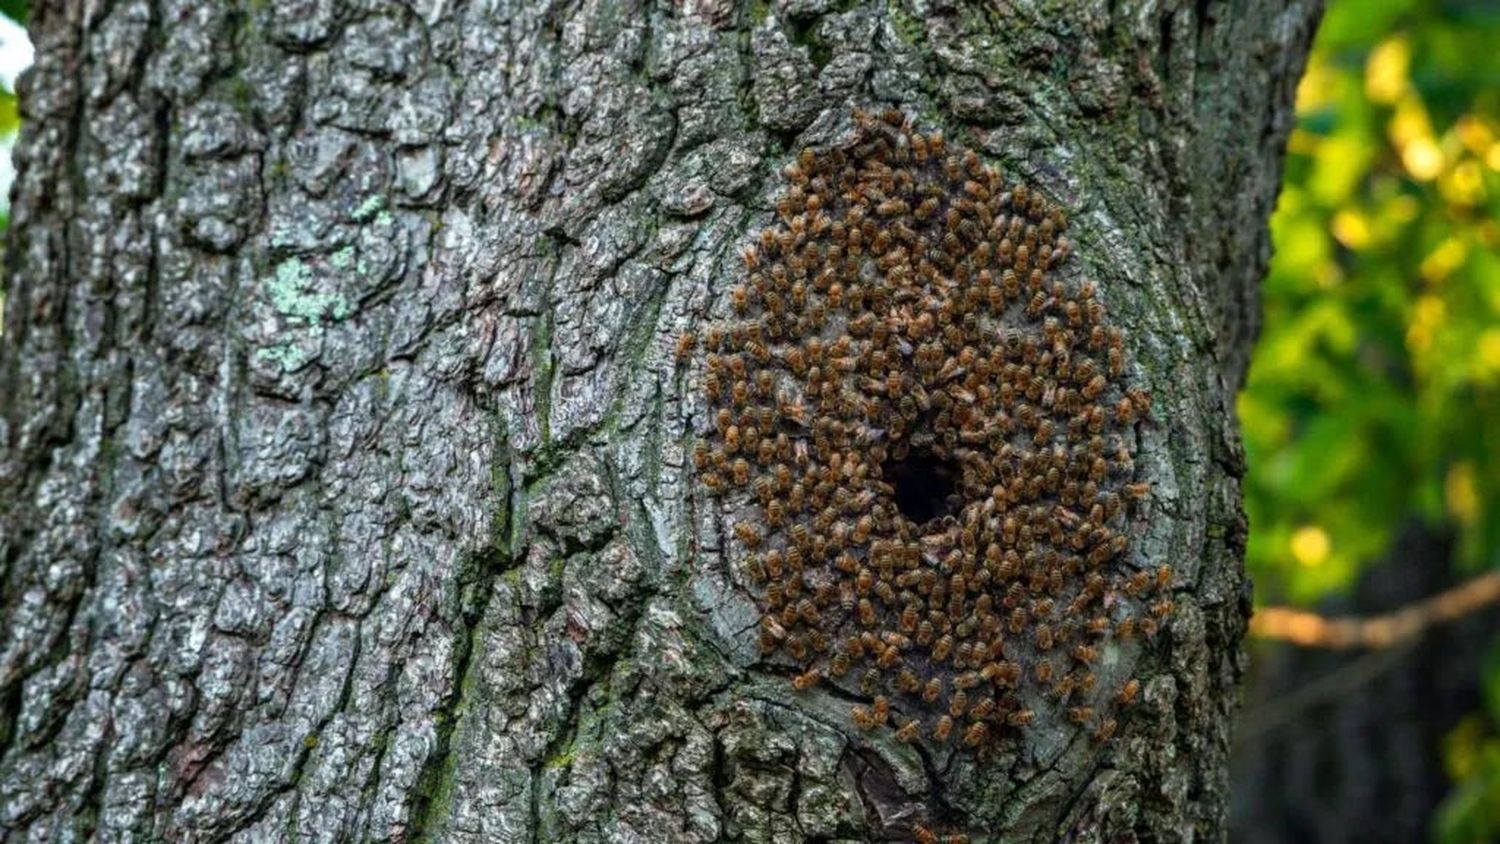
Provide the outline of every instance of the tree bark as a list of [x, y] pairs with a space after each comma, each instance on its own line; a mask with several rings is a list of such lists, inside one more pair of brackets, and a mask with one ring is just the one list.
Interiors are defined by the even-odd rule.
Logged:
[[[37, 66], [22, 83], [25, 119], [7, 250], [0, 400], [0, 828], [13, 840], [789, 841], [909, 839], [914, 823], [994, 841], [1223, 839], [1227, 757], [1247, 599], [1232, 397], [1244, 374], [1293, 92], [1319, 10], [1317, 0], [1016, 2], [586, 2], [60, 0], [34, 9]], [[858, 105], [902, 107], [1066, 207], [1080, 270], [1095, 279], [1156, 402], [1137, 457], [1154, 485], [1134, 553], [1172, 564], [1178, 609], [1164, 634], [1135, 658], [1144, 701], [1102, 747], [1061, 724], [1037, 724], [1016, 754], [946, 760], [859, 734], [832, 698], [797, 695], [756, 661], [753, 603], [726, 576], [713, 500], [696, 488], [687, 455], [706, 412], [674, 341], [722, 310], [742, 245], [767, 220], [783, 167], [803, 145], [833, 143]]]

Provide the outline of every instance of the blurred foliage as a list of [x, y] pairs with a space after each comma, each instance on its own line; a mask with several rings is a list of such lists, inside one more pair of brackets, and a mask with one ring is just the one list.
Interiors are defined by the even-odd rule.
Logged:
[[[1500, 564], [1500, 255], [1500, 3], [1487, 0], [1331, 0], [1297, 95], [1298, 123], [1290, 140], [1282, 195], [1271, 225], [1277, 252], [1262, 290], [1264, 325], [1239, 407], [1250, 467], [1244, 491], [1252, 528], [1247, 558], [1261, 601], [1305, 603], [1351, 585], [1361, 570], [1387, 552], [1397, 531], [1414, 518], [1453, 531], [1460, 541], [1454, 565], [1466, 573]], [[1455, 731], [1443, 753], [1458, 783], [1434, 829], [1441, 842], [1500, 841], [1500, 660], [1486, 667], [1491, 705]]]

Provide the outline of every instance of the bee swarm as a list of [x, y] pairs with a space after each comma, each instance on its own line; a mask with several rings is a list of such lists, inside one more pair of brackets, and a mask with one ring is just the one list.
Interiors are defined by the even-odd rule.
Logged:
[[981, 749], [1034, 721], [1026, 702], [1050, 698], [1057, 715], [1105, 740], [1116, 730], [1110, 710], [1134, 701], [1140, 683], [1100, 689], [1093, 668], [1110, 640], [1152, 635], [1171, 609], [1169, 569], [1137, 570], [1124, 563], [1128, 511], [1151, 490], [1134, 479], [1133, 425], [1150, 412], [1149, 394], [1127, 386], [1122, 334], [1109, 325], [1094, 283], [1066, 283], [1055, 274], [1070, 252], [1063, 212], [1023, 185], [1008, 184], [976, 155], [916, 130], [901, 112], [856, 113], [853, 140], [823, 153], [805, 149], [789, 167], [775, 222], [743, 254], [747, 278], [729, 292], [735, 317], [679, 344], [679, 357], [698, 342], [706, 349], [702, 386], [710, 403], [713, 431], [693, 451], [698, 476], [713, 494], [749, 496], [754, 517], [734, 524], [744, 573], [760, 604], [762, 652], [797, 665], [796, 690], [834, 681], [871, 699], [851, 709], [861, 729], [890, 728], [901, 741], [955, 742]]

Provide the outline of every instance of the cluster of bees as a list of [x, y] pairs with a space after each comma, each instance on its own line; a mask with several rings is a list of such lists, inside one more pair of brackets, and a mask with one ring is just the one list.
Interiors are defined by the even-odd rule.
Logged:
[[983, 751], [1039, 716], [1065, 718], [1104, 741], [1115, 733], [1115, 709], [1137, 699], [1138, 680], [1104, 689], [1093, 671], [1112, 640], [1152, 637], [1171, 610], [1169, 569], [1136, 569], [1123, 560], [1131, 512], [1151, 491], [1134, 477], [1134, 425], [1150, 413], [1149, 393], [1127, 386], [1122, 334], [1108, 323], [1094, 283], [1063, 281], [1054, 272], [1070, 255], [1063, 211], [936, 134], [923, 134], [898, 110], [856, 113], [852, 140], [825, 151], [805, 150], [783, 171], [788, 185], [776, 204], [777, 220], [744, 251], [745, 279], [730, 291], [733, 315], [678, 345], [683, 361], [703, 347], [702, 382], [713, 426], [692, 452], [698, 478], [744, 517], [733, 524], [735, 559], [763, 610], [758, 637], [768, 661], [791, 664], [798, 691], [829, 682], [865, 697], [850, 714], [862, 730], [889, 729], [903, 742], [956, 743]]

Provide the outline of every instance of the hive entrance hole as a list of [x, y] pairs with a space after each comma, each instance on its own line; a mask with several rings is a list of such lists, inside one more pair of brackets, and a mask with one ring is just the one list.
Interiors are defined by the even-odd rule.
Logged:
[[901, 514], [916, 524], [922, 524], [957, 512], [959, 502], [955, 493], [960, 476], [958, 464], [929, 451], [914, 451], [905, 458], [888, 460], [882, 466], [882, 477], [893, 488], [896, 505]]

